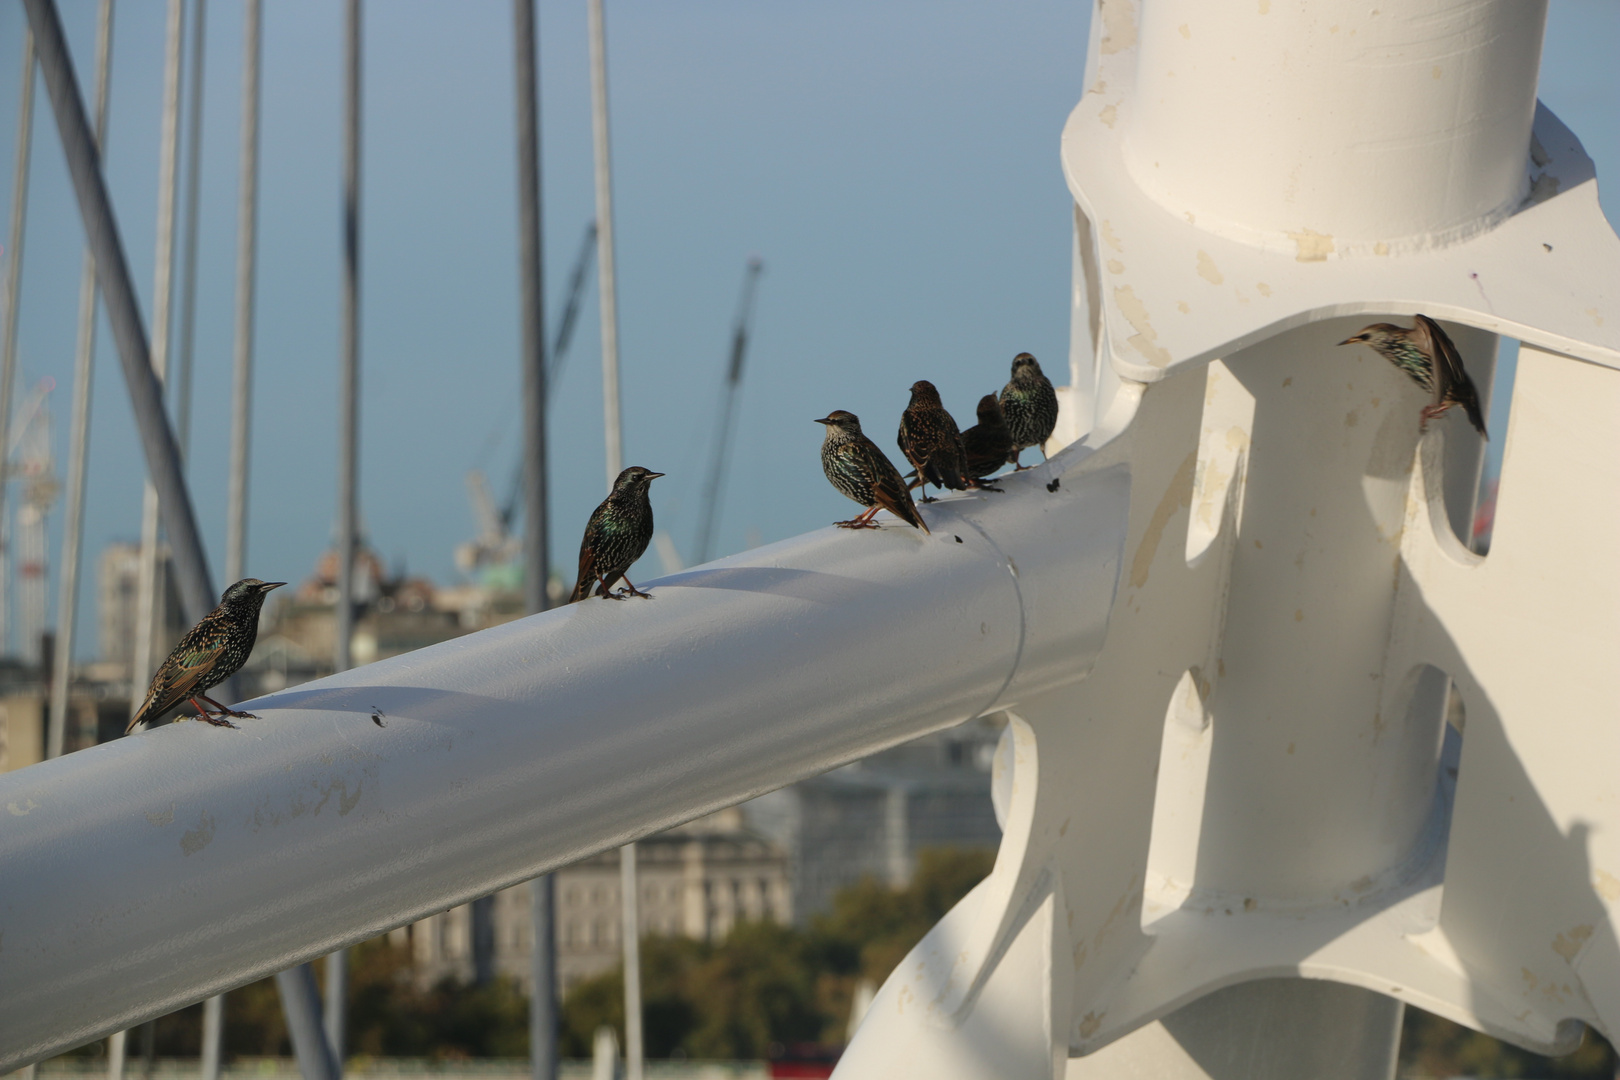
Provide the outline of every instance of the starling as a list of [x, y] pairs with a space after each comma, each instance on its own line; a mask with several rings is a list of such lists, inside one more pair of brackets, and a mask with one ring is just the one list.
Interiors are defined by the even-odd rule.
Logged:
[[966, 477], [973, 480], [981, 480], [998, 470], [1012, 454], [1012, 439], [1002, 408], [995, 395], [987, 394], [982, 397], [977, 406], [977, 424], [961, 434], [964, 451], [963, 472]]
[[154, 721], [179, 703], [188, 701], [199, 710], [199, 718], [215, 726], [236, 727], [225, 717], [258, 718], [250, 714], [225, 707], [208, 696], [205, 692], [227, 680], [244, 666], [256, 642], [260, 610], [267, 593], [287, 583], [246, 578], [230, 586], [222, 596], [220, 604], [183, 636], [154, 675], [144, 702], [128, 724], [125, 735], [143, 723]]
[[1054, 432], [1058, 413], [1057, 394], [1034, 356], [1028, 353], [1020, 353], [1012, 361], [1010, 379], [1001, 392], [1000, 403], [1012, 441], [1011, 452], [1007, 460], [1019, 471], [1028, 468], [1018, 463], [1022, 450], [1031, 447], [1040, 447], [1045, 458], [1044, 444]]
[[[651, 480], [666, 475], [633, 465], [620, 473], [609, 495], [590, 516], [580, 547], [578, 579], [569, 602], [579, 602], [590, 596], [593, 585], [597, 586], [596, 595], [611, 599], [624, 599], [631, 595], [650, 599], [650, 594], [636, 589], [626, 572], [646, 550], [654, 531], [654, 520], [648, 492]], [[622, 576], [626, 589], [615, 593], [611, 587]]]
[[1452, 340], [1436, 322], [1424, 315], [1416, 314], [1414, 328], [1409, 329], [1386, 323], [1373, 324], [1339, 344], [1366, 343], [1433, 396], [1434, 402], [1422, 409], [1420, 431], [1429, 420], [1442, 414], [1455, 405], [1461, 405], [1473, 427], [1484, 437], [1488, 437], [1477, 391]]
[[876, 445], [861, 431], [859, 419], [845, 410], [836, 410], [815, 422], [826, 425], [821, 458], [825, 474], [834, 487], [847, 497], [868, 508], [866, 512], [855, 519], [836, 522], [838, 526], [848, 528], [879, 528], [873, 518], [879, 509], [887, 509], [902, 520], [926, 532], [930, 531], [921, 517], [899, 472]]
[[926, 483], [943, 489], [964, 490], [970, 486], [962, 470], [963, 452], [962, 437], [955, 421], [944, 407], [934, 384], [920, 379], [911, 386], [911, 402], [902, 415], [898, 436], [898, 444], [904, 456], [917, 469], [914, 485], [923, 488], [923, 503], [935, 501], [926, 494]]

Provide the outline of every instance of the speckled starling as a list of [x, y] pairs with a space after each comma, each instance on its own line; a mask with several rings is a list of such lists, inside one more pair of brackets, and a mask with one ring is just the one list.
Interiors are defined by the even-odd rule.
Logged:
[[1001, 392], [999, 401], [1013, 442], [1008, 461], [1019, 471], [1025, 469], [1018, 460], [1023, 450], [1030, 447], [1040, 447], [1045, 458], [1044, 444], [1054, 432], [1058, 414], [1057, 396], [1049, 379], [1044, 375], [1036, 358], [1028, 353], [1020, 353], [1012, 361], [1010, 379]]
[[199, 718], [216, 726], [236, 727], [225, 717], [256, 718], [251, 714], [227, 708], [206, 695], [206, 691], [224, 682], [244, 666], [256, 642], [260, 611], [267, 593], [285, 584], [248, 578], [231, 585], [223, 594], [220, 604], [185, 634], [155, 673], [143, 703], [130, 721], [125, 733], [130, 734], [140, 724], [155, 721], [169, 710], [187, 700], [199, 710]]
[[982, 397], [977, 406], [978, 423], [961, 434], [964, 451], [963, 472], [969, 479], [980, 480], [992, 474], [1007, 462], [1012, 453], [1012, 438], [1001, 406], [995, 394], [987, 394]]
[[904, 456], [917, 470], [914, 485], [923, 489], [923, 503], [935, 501], [926, 494], [926, 483], [943, 489], [964, 490], [970, 486], [962, 471], [963, 448], [961, 435], [957, 424], [943, 405], [937, 390], [931, 382], [920, 380], [911, 385], [911, 402], [902, 415], [897, 442]]
[[1435, 321], [1417, 313], [1414, 327], [1410, 329], [1387, 323], [1372, 324], [1339, 344], [1366, 343], [1433, 396], [1433, 402], [1422, 410], [1420, 428], [1455, 405], [1461, 406], [1475, 429], [1483, 436], [1488, 437], [1477, 391], [1452, 340]]
[[827, 416], [814, 421], [827, 426], [821, 450], [821, 459], [826, 477], [839, 492], [867, 508], [866, 512], [855, 519], [836, 522], [838, 526], [848, 528], [879, 528], [873, 519], [878, 509], [887, 509], [902, 520], [926, 532], [930, 531], [921, 517], [899, 472], [876, 445], [862, 432], [858, 418], [845, 410], [836, 410]]
[[[636, 589], [625, 573], [645, 551], [654, 533], [654, 519], [648, 493], [651, 480], [666, 475], [633, 465], [620, 473], [609, 495], [590, 516], [580, 547], [578, 579], [569, 602], [579, 602], [590, 596], [594, 585], [598, 596], [621, 600], [631, 596], [650, 598], [650, 594]], [[615, 593], [611, 586], [622, 577], [627, 588]]]

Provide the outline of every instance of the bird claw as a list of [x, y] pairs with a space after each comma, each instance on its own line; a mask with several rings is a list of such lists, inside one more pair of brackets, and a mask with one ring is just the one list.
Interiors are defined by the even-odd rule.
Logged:
[[615, 597], [618, 599], [626, 599], [630, 597], [647, 598], [647, 599], [654, 598], [652, 594], [636, 589], [633, 587], [629, 587], [622, 591]]
[[970, 485], [974, 490], [987, 491], [1001, 493], [1004, 489], [992, 485], [983, 481], [975, 481]]
[[836, 527], [851, 529], [876, 529], [881, 527], [876, 521], [864, 518], [857, 518], [843, 521], [837, 521], [833, 523]]
[[[202, 712], [194, 718], [215, 726], [237, 729], [239, 727], [224, 716], [215, 716], [206, 712]], [[232, 712], [230, 715], [249, 718], [250, 714]]]
[[1015, 472], [1027, 471], [1036, 467], [1032, 466], [1025, 466], [1015, 463]]

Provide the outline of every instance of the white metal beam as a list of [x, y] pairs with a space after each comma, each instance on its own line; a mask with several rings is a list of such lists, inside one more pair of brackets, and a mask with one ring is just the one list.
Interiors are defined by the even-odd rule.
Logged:
[[1120, 565], [1130, 478], [1123, 467], [1093, 468], [1077, 450], [1006, 481], [1006, 492], [945, 501], [925, 511], [933, 534], [895, 526], [873, 534], [823, 530], [654, 582], [654, 600], [587, 601], [284, 691], [248, 705], [258, 716], [237, 732], [194, 724], [173, 725], [0, 776], [0, 950], [0, 1072], [14, 1068], [614, 846], [1083, 676], [1103, 641]]

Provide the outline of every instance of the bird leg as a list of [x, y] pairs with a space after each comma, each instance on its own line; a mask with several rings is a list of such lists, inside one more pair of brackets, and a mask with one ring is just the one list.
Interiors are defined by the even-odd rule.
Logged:
[[835, 525], [842, 528], [857, 529], [871, 528], [876, 529], [881, 527], [873, 519], [880, 507], [875, 505], [866, 510], [863, 514], [854, 519], [835, 522]]
[[1019, 461], [1022, 452], [1022, 448], [1014, 451], [1010, 460], [1015, 468], [1015, 472], [1024, 471], [1034, 467], [1021, 465]]
[[213, 706], [214, 710], [222, 715], [237, 718], [243, 718], [260, 719], [256, 715], [249, 713], [232, 709], [222, 705], [206, 694], [198, 694], [201, 700]]
[[197, 701], [196, 695], [187, 699], [198, 709], [198, 718], [212, 725], [233, 728], [238, 727], [222, 716], [218, 717], [211, 715], [210, 711]]
[[[617, 600], [623, 600], [627, 598], [612, 590], [606, 579], [599, 576], [599, 587], [595, 595], [606, 599]], [[628, 582], [628, 578], [624, 579]]]
[[616, 598], [623, 599], [632, 596], [643, 598], [653, 598], [652, 594], [638, 590], [634, 587], [627, 575], [623, 575], [623, 579], [626, 587]]
[[1441, 416], [1452, 406], [1453, 402], [1443, 402], [1424, 407], [1421, 414], [1422, 418], [1420, 430], [1426, 430], [1428, 420]]

